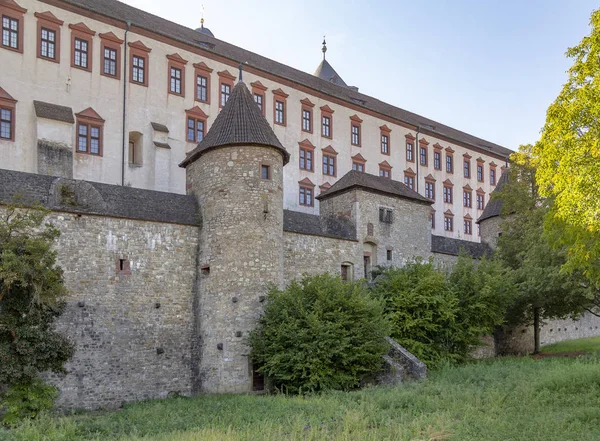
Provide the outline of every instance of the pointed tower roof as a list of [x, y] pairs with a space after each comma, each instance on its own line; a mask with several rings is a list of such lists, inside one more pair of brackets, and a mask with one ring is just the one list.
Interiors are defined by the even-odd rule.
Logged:
[[491, 199], [491, 195], [496, 192], [501, 190], [509, 181], [508, 170], [506, 170], [501, 176], [498, 181], [496, 187], [492, 192], [490, 196], [490, 199], [485, 208], [482, 214], [477, 221], [477, 224], [487, 219], [503, 215], [502, 214], [503, 204], [503, 199], [497, 198]]
[[332, 83], [344, 87], [348, 87], [346, 83], [343, 80], [337, 73], [334, 68], [330, 65], [326, 58], [327, 47], [325, 38], [324, 37], [322, 50], [323, 54], [323, 59], [317, 68], [313, 75]]
[[258, 107], [246, 85], [240, 80], [232, 91], [229, 99], [215, 120], [207, 134], [194, 150], [193, 149], [179, 166], [186, 167], [208, 151], [220, 147], [240, 145], [239, 146], [257, 145], [273, 147], [281, 152], [285, 166], [289, 161], [289, 154], [282, 145]]

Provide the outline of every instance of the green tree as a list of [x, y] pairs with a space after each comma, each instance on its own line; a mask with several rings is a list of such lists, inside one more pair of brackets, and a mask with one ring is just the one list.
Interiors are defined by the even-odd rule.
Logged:
[[62, 299], [66, 292], [63, 284], [62, 271], [56, 264], [56, 252], [52, 250], [52, 246], [59, 233], [54, 226], [43, 223], [47, 213], [44, 209], [27, 209], [15, 206], [4, 209], [0, 218], [0, 383], [9, 389], [9, 394], [4, 389], [3, 400], [8, 396], [14, 396], [10, 389], [27, 389], [28, 385], [39, 385], [38, 374], [44, 371], [64, 372], [63, 365], [72, 356], [74, 349], [71, 343], [63, 336], [54, 330], [54, 321], [61, 313], [65, 305]]
[[511, 156], [512, 163], [508, 171], [508, 180], [493, 196], [503, 200], [503, 211], [502, 236], [498, 238], [498, 256], [509, 270], [507, 277], [515, 287], [516, 297], [506, 312], [509, 325], [534, 325], [534, 353], [540, 352], [539, 331], [543, 320], [579, 316], [590, 303], [592, 296], [587, 282], [580, 271], [568, 274], [561, 270], [566, 261], [567, 251], [564, 247], [551, 246], [549, 239], [544, 230], [544, 221], [552, 208], [553, 198], [545, 198], [540, 195], [536, 181], [536, 176], [531, 145], [525, 145], [516, 153]]
[[541, 194], [546, 197], [552, 197], [554, 205], [548, 212], [552, 235], [558, 246], [568, 246], [568, 251], [565, 269], [582, 272], [599, 288], [600, 286], [600, 181], [600, 9], [591, 14], [591, 33], [576, 46], [568, 49], [567, 56], [574, 61], [568, 72], [568, 80], [555, 101], [548, 109], [546, 122], [540, 140], [533, 148], [537, 169], [537, 180]]
[[299, 282], [294, 281], [284, 291], [274, 288], [270, 290], [263, 315], [249, 337], [252, 360], [260, 366], [259, 370], [280, 390], [295, 393], [305, 393], [333, 389], [347, 390], [358, 386], [362, 379], [378, 370], [382, 364], [382, 356], [389, 350], [385, 338], [389, 333], [389, 323], [384, 319], [382, 303], [373, 298], [364, 284], [347, 282], [329, 275], [306, 277]]

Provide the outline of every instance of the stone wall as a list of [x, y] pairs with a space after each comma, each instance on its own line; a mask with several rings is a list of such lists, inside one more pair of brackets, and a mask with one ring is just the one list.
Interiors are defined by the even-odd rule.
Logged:
[[496, 247], [498, 236], [501, 232], [501, 224], [504, 220], [501, 216], [496, 216], [484, 220], [480, 222], [481, 242], [488, 244], [494, 251]]
[[329, 273], [336, 276], [341, 275], [341, 264], [350, 264], [350, 279], [357, 269], [357, 278], [362, 277], [361, 269], [362, 261], [357, 261], [356, 257], [359, 253], [360, 245], [357, 241], [329, 238], [288, 232], [284, 232], [284, 281], [286, 285], [293, 280], [302, 278], [303, 275], [315, 275]]

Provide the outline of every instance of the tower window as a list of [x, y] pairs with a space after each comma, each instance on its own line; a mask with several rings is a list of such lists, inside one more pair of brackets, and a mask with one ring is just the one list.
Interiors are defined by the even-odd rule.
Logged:
[[268, 165], [262, 164], [261, 167], [261, 179], [264, 180], [271, 180], [271, 167]]
[[387, 261], [392, 261], [392, 250], [388, 249], [386, 253]]

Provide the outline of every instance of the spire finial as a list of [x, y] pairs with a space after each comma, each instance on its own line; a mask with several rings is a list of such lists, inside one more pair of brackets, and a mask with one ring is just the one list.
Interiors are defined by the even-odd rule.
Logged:
[[243, 63], [240, 63], [239, 66], [239, 77], [238, 82], [242, 82], [243, 84]]
[[201, 28], [203, 28], [204, 20], [204, 5], [202, 5], [201, 8], [201, 18], [200, 22], [201, 24]]
[[322, 49], [323, 55], [323, 60], [325, 60], [327, 49], [326, 42], [326, 38], [324, 34], [323, 41], [323, 45]]

